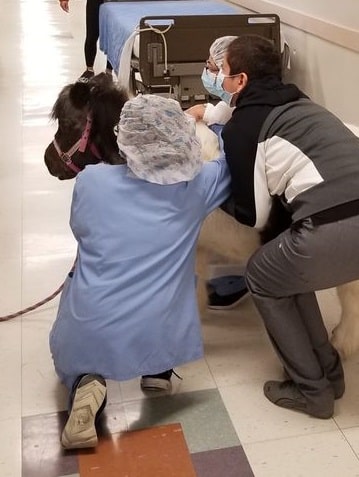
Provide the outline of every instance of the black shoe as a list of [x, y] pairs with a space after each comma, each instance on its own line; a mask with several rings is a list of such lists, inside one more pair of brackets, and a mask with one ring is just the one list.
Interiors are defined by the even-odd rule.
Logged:
[[93, 71], [87, 70], [86, 69], [78, 79], [77, 82], [87, 83], [91, 78], [95, 75]]
[[298, 386], [293, 381], [289, 380], [284, 382], [274, 381], [267, 381], [264, 385], [263, 391], [265, 396], [274, 404], [280, 407], [297, 411], [322, 419], [327, 419], [332, 417], [334, 412], [334, 391], [330, 386], [314, 399], [310, 399], [302, 393]]
[[161, 373], [154, 375], [146, 375], [141, 377], [141, 383], [140, 383], [142, 391], [170, 391], [172, 386], [171, 382], [171, 378], [172, 374], [173, 374], [182, 380], [182, 378], [172, 369], [171, 369]]
[[209, 293], [208, 298], [208, 308], [215, 310], [227, 309], [231, 309], [237, 306], [243, 299], [249, 295], [249, 292], [247, 288], [244, 288], [239, 291], [235, 293], [227, 295], [220, 295], [215, 292]]

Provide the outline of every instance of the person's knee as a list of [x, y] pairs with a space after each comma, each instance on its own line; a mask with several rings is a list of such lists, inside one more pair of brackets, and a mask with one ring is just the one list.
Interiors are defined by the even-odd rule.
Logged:
[[245, 279], [247, 287], [249, 291], [252, 295], [264, 296], [268, 297], [276, 295], [273, 289], [273, 283], [267, 270], [264, 269], [263, 264], [263, 257], [259, 250], [249, 259], [246, 267], [245, 274]]

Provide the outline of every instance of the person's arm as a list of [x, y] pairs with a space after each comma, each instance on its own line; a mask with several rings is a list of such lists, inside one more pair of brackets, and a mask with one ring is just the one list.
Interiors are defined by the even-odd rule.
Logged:
[[218, 124], [223, 125], [227, 123], [231, 117], [233, 112], [234, 108], [227, 105], [224, 101], [219, 101], [216, 105], [208, 104], [205, 109], [203, 116], [203, 121], [208, 125]]
[[203, 119], [204, 114], [206, 109], [206, 104], [197, 104], [187, 109], [185, 112], [193, 117], [196, 121], [197, 122]]
[[268, 218], [270, 207], [270, 200], [269, 193], [266, 181], [265, 166], [263, 154], [257, 156], [258, 140], [258, 133], [263, 122], [259, 109], [252, 107], [253, 111], [251, 115], [245, 114], [241, 115], [240, 112], [224, 127], [222, 135], [224, 142], [224, 148], [227, 162], [230, 170], [232, 181], [232, 194], [230, 198], [222, 207], [223, 210], [232, 215], [240, 222], [251, 227], [262, 228]]
[[229, 197], [231, 189], [230, 187], [231, 179], [227, 163], [223, 154], [217, 158], [206, 163], [205, 163], [201, 174], [204, 188], [206, 209], [206, 215], [218, 207]]
[[69, 12], [69, 0], [59, 0], [60, 7], [66, 12]]

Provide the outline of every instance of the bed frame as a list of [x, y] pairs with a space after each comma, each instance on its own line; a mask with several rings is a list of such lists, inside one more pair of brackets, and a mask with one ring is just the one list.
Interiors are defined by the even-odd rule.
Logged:
[[280, 18], [274, 14], [231, 14], [229, 15], [208, 15], [162, 16], [146, 16], [140, 19], [139, 48], [139, 56], [131, 58], [131, 76], [130, 87], [133, 94], [143, 93], [168, 94], [178, 100], [184, 110], [197, 103], [210, 100], [206, 91], [203, 87], [200, 77], [207, 59], [209, 47], [216, 38], [227, 35], [256, 34], [270, 38], [280, 53]]

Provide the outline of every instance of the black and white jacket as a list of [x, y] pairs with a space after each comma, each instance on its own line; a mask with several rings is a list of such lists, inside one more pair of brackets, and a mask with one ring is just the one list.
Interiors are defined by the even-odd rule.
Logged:
[[225, 151], [232, 178], [232, 198], [223, 208], [241, 222], [260, 229], [267, 223], [273, 199], [278, 195], [292, 216], [292, 221], [296, 222], [337, 206], [359, 200], [359, 139], [333, 114], [311, 101], [294, 85], [285, 85], [276, 78], [272, 77], [263, 80], [253, 80], [241, 93], [232, 117], [226, 125], [222, 133]]

